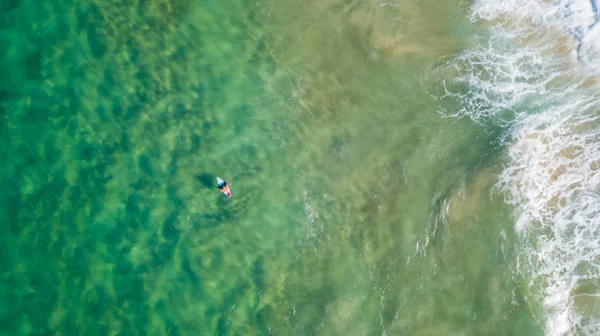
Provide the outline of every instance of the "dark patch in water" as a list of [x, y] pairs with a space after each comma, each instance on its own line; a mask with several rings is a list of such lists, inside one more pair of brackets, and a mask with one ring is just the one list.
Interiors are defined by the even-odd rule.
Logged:
[[173, 118], [178, 120], [187, 117], [190, 113], [190, 111], [186, 108], [184, 104], [179, 103], [175, 106], [173, 114], [169, 116], [169, 118]]
[[21, 95], [19, 92], [11, 90], [1, 89], [0, 90], [0, 101], [7, 101], [16, 99], [20, 97]]
[[260, 66], [264, 58], [263, 56], [265, 53], [266, 47], [265, 42], [265, 38], [261, 36], [256, 42], [256, 44], [250, 60], [250, 63], [256, 66]]
[[23, 119], [24, 122], [29, 123], [32, 125], [39, 125], [39, 123], [44, 121], [47, 120], [47, 109], [45, 108], [39, 107], [32, 104], [25, 115]]
[[75, 136], [79, 127], [77, 118], [73, 118], [69, 120], [66, 131], [67, 131], [67, 134], [72, 137], [76, 137]]
[[253, 282], [259, 292], [264, 290], [264, 267], [263, 262], [261, 258], [257, 258], [252, 264], [251, 269], [251, 274]]
[[172, 258], [174, 254], [175, 250], [175, 245], [170, 243], [160, 243], [152, 253], [152, 257], [155, 264], [156, 265], [162, 265], [170, 261]]
[[[17, 180], [8, 178], [3, 178], [1, 183], [0, 202], [0, 218], [2, 222], [7, 224], [10, 233], [15, 235], [19, 233], [21, 229], [18, 219], [19, 209], [21, 209], [21, 195], [19, 191], [19, 186]], [[3, 227], [7, 227], [4, 224]]]
[[[101, 145], [102, 151], [103, 154], [108, 157], [112, 156], [116, 151], [117, 147], [116, 143], [112, 142], [114, 143], [105, 143]], [[111, 160], [109, 163], [113, 163]]]
[[129, 153], [131, 150], [131, 143], [127, 134], [128, 133], [122, 133], [121, 138], [119, 142], [119, 144], [123, 153]]
[[153, 175], [152, 167], [150, 159], [147, 154], [141, 154], [138, 163], [139, 168], [145, 173], [151, 176]]
[[195, 175], [196, 180], [200, 182], [203, 185], [208, 188], [211, 188], [216, 187], [216, 178], [210, 174], [202, 173], [203, 174], [199, 174]]
[[191, 136], [191, 143], [190, 150], [192, 153], [196, 153], [200, 151], [202, 149], [202, 145], [201, 137], [197, 134], [194, 131]]
[[204, 83], [198, 83], [198, 85], [191, 89], [197, 93], [198, 97], [197, 100], [199, 101], [196, 103], [202, 103], [205, 99], [205, 91], [206, 91]]
[[114, 77], [113, 72], [111, 69], [106, 69], [105, 68], [103, 78], [104, 76], [104, 84], [110, 86], [108, 87], [113, 87], [116, 83], [116, 81]]
[[132, 40], [130, 40], [126, 42], [126, 45], [130, 55], [129, 57], [129, 61], [133, 64], [136, 64], [139, 56], [140, 54], [138, 47]]
[[[17, 20], [17, 16], [13, 15], [5, 14], [0, 14], [0, 28], [7, 30], [12, 29], [15, 25]], [[2, 44], [5, 49], [9, 49], [7, 43], [4, 43], [6, 42], [0, 40]]]
[[147, 221], [148, 223], [149, 212], [146, 205], [147, 200], [141, 196], [137, 194], [132, 194], [128, 199], [125, 208], [125, 212], [127, 223], [130, 226], [134, 228], [138, 228], [146, 225]]
[[228, 335], [228, 325], [224, 316], [220, 318], [219, 319], [217, 323], [216, 334], [216, 335], [221, 336]]
[[115, 118], [115, 119], [119, 119], [123, 114], [123, 108], [119, 101], [114, 101], [112, 104], [111, 108], [111, 112]]
[[130, 188], [131, 187], [137, 191], [139, 191], [143, 190], [151, 185], [151, 184], [148, 178], [144, 177], [140, 177], [136, 182], [130, 184]]
[[86, 194], [82, 191], [81, 186], [77, 185], [73, 185], [75, 186], [70, 186], [68, 190], [67, 191], [67, 198], [71, 205], [74, 209], [78, 209], [82, 207], [87, 201]]
[[342, 154], [345, 150], [347, 146], [347, 142], [345, 138], [341, 136], [335, 136], [333, 140], [330, 151], [335, 155], [342, 155]]
[[177, 243], [179, 239], [179, 234], [177, 229], [178, 215], [178, 211], [173, 211], [163, 224], [163, 231], [162, 229], [163, 238], [167, 240], [173, 244]]
[[255, 325], [261, 327], [262, 329], [262, 333], [260, 333], [264, 335], [268, 335], [272, 334], [268, 328], [270, 315], [272, 315], [270, 306], [266, 305], [265, 305], [254, 314], [253, 319], [255, 321]]
[[176, 152], [172, 154], [172, 156], [171, 160], [169, 164], [169, 174], [172, 176], [174, 176], [177, 172], [179, 168], [178, 162], [178, 158], [179, 156]]
[[[103, 315], [106, 310], [112, 305], [110, 298], [106, 293], [103, 287], [98, 285], [94, 287], [94, 291], [87, 294], [85, 298], [89, 302], [88, 313], [92, 316], [99, 316]], [[88, 297], [92, 292], [94, 298]]]
[[23, 0], [1, 0], [0, 3], [0, 12], [6, 13], [14, 9], [18, 6], [19, 6], [22, 1]]
[[[99, 118], [105, 123], [109, 123], [110, 122], [110, 118], [109, 120], [108, 115], [105, 108], [102, 106], [98, 106], [97, 110], [96, 108], [96, 113]], [[101, 88], [97, 89], [100, 90], [100, 89]]]
[[104, 41], [105, 39], [103, 35], [100, 31], [98, 26], [94, 25], [90, 25], [87, 30], [88, 45], [89, 45], [92, 54], [95, 58], [100, 59], [105, 53], [107, 48]]
[[44, 142], [43, 153], [43, 159], [47, 162], [55, 162], [61, 157], [60, 152], [54, 143], [54, 139], [49, 138]]
[[119, 286], [121, 289], [117, 294], [117, 304], [122, 305], [125, 301], [136, 302], [140, 303], [144, 301], [144, 280], [140, 274], [132, 274], [121, 278], [122, 280]]
[[188, 276], [190, 280], [191, 278], [192, 284], [197, 284], [199, 283], [199, 279], [198, 277], [192, 268], [190, 262], [188, 258], [184, 258], [182, 262], [182, 269]]
[[178, 194], [178, 187], [174, 185], [168, 185], [167, 189], [167, 193], [169, 197], [169, 200], [174, 203], [176, 207], [180, 208], [184, 208], [185, 204]]
[[212, 228], [218, 226], [221, 222], [215, 217], [207, 214], [199, 218], [199, 217], [192, 218], [192, 222], [195, 228]]
[[41, 78], [42, 53], [38, 50], [34, 50], [28, 54], [26, 62], [26, 70], [27, 78], [33, 80], [37, 80]]
[[112, 87], [106, 84], [107, 83], [102, 83], [97, 87], [97, 91], [98, 95], [104, 97], [108, 97], [112, 96]]
[[93, 159], [99, 151], [99, 149], [97, 145], [88, 143], [84, 140], [83, 139], [79, 153], [79, 156], [84, 160], [89, 161]]
[[176, 50], [171, 56], [172, 61], [177, 62], [184, 62], [188, 59], [187, 54], [187, 47], [185, 47], [179, 46]]
[[166, 324], [167, 334], [168, 335], [180, 335], [179, 327], [178, 323], [173, 322], [172, 319], [168, 319]]
[[[124, 116], [125, 121], [130, 121], [137, 117], [139, 115], [143, 108], [143, 103], [136, 103], [129, 105]], [[142, 101], [146, 100], [144, 95], [139, 95], [138, 98], [138, 102], [141, 98]]]

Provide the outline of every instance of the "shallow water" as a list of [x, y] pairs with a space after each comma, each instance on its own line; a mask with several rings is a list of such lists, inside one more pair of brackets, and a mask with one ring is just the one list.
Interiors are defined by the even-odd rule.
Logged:
[[598, 34], [600, 17], [596, 1], [567, 0], [557, 2], [512, 0], [507, 2], [477, 1], [471, 13], [471, 20], [485, 24], [492, 33], [490, 41], [464, 51], [451, 64], [462, 72], [450, 81], [466, 86], [467, 90], [448, 89], [446, 96], [459, 102], [462, 108], [448, 115], [467, 116], [476, 121], [508, 125], [506, 144], [508, 158], [496, 185], [505, 196], [505, 201], [513, 206], [512, 215], [518, 235], [517, 272], [527, 280], [528, 301], [539, 307], [538, 319], [544, 322], [544, 330], [546, 335], [600, 335], [599, 301], [600, 257], [599, 231], [600, 177], [598, 169], [600, 135], [598, 119], [600, 107], [598, 92]]
[[[521, 229], [520, 210], [528, 201], [507, 196], [506, 184], [519, 190], [520, 182], [506, 177], [521, 165], [515, 153], [521, 121], [543, 109], [544, 103], [521, 100], [522, 87], [546, 82], [547, 72], [505, 77], [504, 53], [473, 57], [495, 35], [487, 18], [470, 20], [484, 2], [468, 5], [457, 1], [341, 2], [148, 0], [67, 2], [13, 0], [0, 4], [0, 63], [6, 76], [0, 76], [1, 140], [1, 243], [0, 333], [11, 335], [70, 334], [228, 335], [539, 335], [552, 332], [552, 309], [539, 294], [544, 269], [527, 262], [536, 252]], [[216, 189], [216, 175], [230, 182], [234, 197], [228, 200]], [[515, 56], [526, 69], [536, 68], [535, 58]], [[487, 91], [486, 81], [506, 90]], [[503, 51], [523, 41], [508, 41]], [[594, 310], [581, 304], [581, 314]]]

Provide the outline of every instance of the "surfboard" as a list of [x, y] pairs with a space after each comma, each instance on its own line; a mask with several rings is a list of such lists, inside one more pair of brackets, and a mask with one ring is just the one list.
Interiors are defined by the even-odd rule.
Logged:
[[[226, 182], [222, 179], [220, 177], [216, 177], [217, 183], [219, 188], [221, 188], [226, 185]], [[231, 192], [230, 187], [223, 191], [221, 192], [226, 195], [226, 196], [230, 198], [232, 197], [232, 193]]]

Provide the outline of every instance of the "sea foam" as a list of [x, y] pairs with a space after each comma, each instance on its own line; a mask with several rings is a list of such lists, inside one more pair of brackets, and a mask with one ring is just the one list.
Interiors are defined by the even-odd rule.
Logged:
[[528, 289], [533, 302], [539, 303], [546, 335], [600, 335], [600, 94], [600, 58], [600, 29], [596, 23], [600, 20], [596, 1], [560, 1], [553, 3], [537, 0], [479, 0], [472, 7], [471, 20], [487, 25], [489, 34], [484, 40], [455, 58], [448, 66], [458, 74], [451, 82], [444, 83], [446, 99], [454, 99], [460, 103], [460, 109], [441, 112], [454, 117], [467, 116], [476, 121], [503, 123], [509, 131], [507, 146], [507, 165], [498, 178], [497, 188], [506, 195], [506, 201], [514, 206], [515, 226], [522, 240], [517, 269], [528, 282]]

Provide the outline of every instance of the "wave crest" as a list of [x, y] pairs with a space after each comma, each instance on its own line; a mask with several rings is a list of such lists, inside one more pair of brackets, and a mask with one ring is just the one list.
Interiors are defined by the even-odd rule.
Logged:
[[508, 146], [506, 167], [499, 177], [497, 186], [506, 196], [506, 201], [515, 207], [516, 229], [520, 234], [522, 244], [517, 270], [530, 280], [528, 285], [532, 297], [540, 303], [544, 312], [545, 330], [548, 335], [600, 335], [600, 202], [600, 95], [600, 61], [600, 15], [595, 1], [569, 0], [555, 2], [523, 0], [479, 0], [472, 7], [471, 20], [488, 25], [489, 39], [454, 58], [447, 66], [458, 74], [451, 82], [444, 83], [445, 94], [442, 98], [456, 101], [461, 106], [453, 111], [441, 110], [446, 116], [468, 117], [478, 122], [508, 123], [511, 141]]

